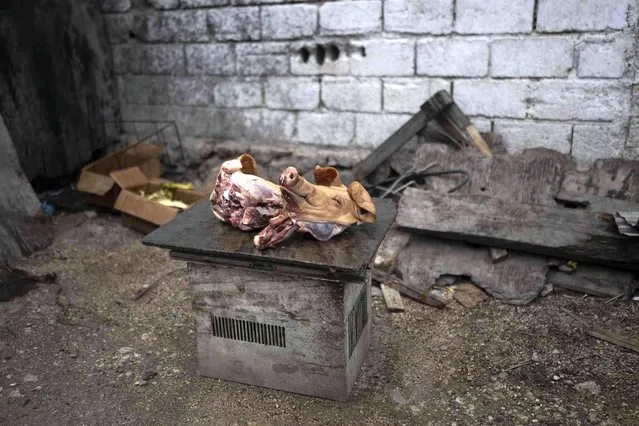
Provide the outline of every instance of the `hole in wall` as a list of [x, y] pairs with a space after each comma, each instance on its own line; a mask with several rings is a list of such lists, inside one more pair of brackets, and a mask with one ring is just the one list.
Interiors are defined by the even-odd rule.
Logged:
[[320, 45], [316, 45], [315, 56], [316, 60], [319, 65], [323, 65], [325, 61], [326, 53], [324, 46]]
[[306, 47], [302, 47], [299, 51], [299, 53], [303, 62], [306, 63], [307, 63], [310, 57], [310, 52], [308, 48]]
[[363, 46], [359, 48], [359, 51], [362, 57], [366, 57], [366, 51], [365, 46], [364, 48]]
[[340, 55], [340, 51], [338, 47], [334, 44], [332, 43], [328, 45], [328, 53], [329, 57], [332, 61], [336, 61], [339, 57]]

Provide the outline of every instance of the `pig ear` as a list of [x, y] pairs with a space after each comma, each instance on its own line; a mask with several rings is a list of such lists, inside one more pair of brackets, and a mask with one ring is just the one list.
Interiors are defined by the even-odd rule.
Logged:
[[348, 194], [358, 208], [358, 217], [362, 222], [373, 223], [376, 219], [376, 208], [372, 199], [364, 187], [357, 181], [353, 181], [348, 187]]
[[329, 186], [336, 186], [343, 187], [344, 185], [341, 181], [338, 170], [332, 167], [322, 167], [317, 165], [314, 170], [314, 176], [316, 185]]
[[242, 154], [239, 158], [240, 163], [241, 161], [242, 167], [242, 171], [243, 173], [248, 174], [257, 175], [257, 164], [254, 158], [249, 154]]

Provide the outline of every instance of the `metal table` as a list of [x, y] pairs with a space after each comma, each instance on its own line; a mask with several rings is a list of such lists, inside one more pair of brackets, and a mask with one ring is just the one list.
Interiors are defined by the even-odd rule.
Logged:
[[211, 212], [208, 199], [201, 201], [169, 223], [157, 229], [143, 239], [143, 244], [169, 249], [172, 258], [186, 261], [196, 317], [197, 343], [200, 373], [205, 376], [338, 400], [347, 400], [370, 343], [371, 280], [370, 267], [376, 251], [394, 219], [396, 210], [392, 200], [376, 199], [377, 217], [376, 223], [352, 226], [328, 242], [320, 242], [305, 234], [296, 234], [279, 247], [262, 251], [255, 248], [252, 239], [257, 232], [243, 232], [217, 220]]

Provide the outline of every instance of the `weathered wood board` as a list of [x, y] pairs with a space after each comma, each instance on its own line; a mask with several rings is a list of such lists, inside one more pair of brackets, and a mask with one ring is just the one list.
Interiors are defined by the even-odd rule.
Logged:
[[566, 172], [560, 188], [564, 191], [575, 192], [583, 194], [605, 197], [633, 202], [639, 202], [639, 160], [609, 159], [601, 159], [596, 161], [586, 170], [571, 169]]
[[557, 257], [635, 270], [639, 269], [639, 242], [618, 234], [612, 216], [602, 213], [521, 203], [510, 203], [493, 197], [479, 196], [442, 195], [434, 192], [408, 188], [400, 201], [397, 222], [399, 227], [439, 237]]
[[555, 270], [548, 271], [547, 281], [554, 286], [597, 296], [604, 297], [613, 297], [621, 295], [625, 298], [630, 298], [634, 292], [634, 275], [632, 272], [609, 268], [596, 265], [579, 264], [576, 270], [570, 274]]
[[399, 312], [405, 310], [403, 302], [400, 293], [392, 287], [380, 283], [380, 287], [388, 310], [392, 312]]

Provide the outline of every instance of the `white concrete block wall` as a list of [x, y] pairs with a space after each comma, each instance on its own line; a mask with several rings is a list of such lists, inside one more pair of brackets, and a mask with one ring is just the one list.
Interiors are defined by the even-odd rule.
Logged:
[[448, 90], [481, 131], [499, 131], [511, 153], [539, 145], [572, 154], [583, 161], [610, 156], [639, 157], [639, 92], [637, 16], [639, 12], [636, 0], [397, 0], [139, 0], [101, 0], [120, 92], [124, 121], [176, 121], [183, 136], [226, 137], [339, 146], [352, 145], [375, 147], [402, 125], [437, 90]]

